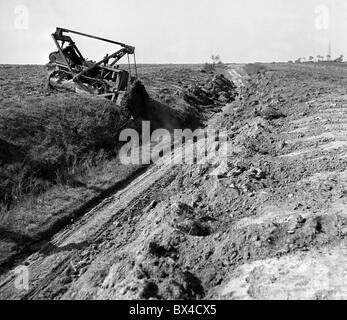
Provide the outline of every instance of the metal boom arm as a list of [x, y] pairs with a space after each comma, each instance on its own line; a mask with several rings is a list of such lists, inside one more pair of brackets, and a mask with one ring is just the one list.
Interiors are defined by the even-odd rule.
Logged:
[[135, 50], [135, 47], [119, 42], [91, 35], [75, 31], [67, 29], [57, 27], [55, 35], [61, 35], [62, 39], [58, 39], [64, 41], [64, 37], [65, 39], [69, 38], [62, 35], [63, 32], [76, 34], [79, 35], [106, 42], [118, 45], [126, 49], [128, 54], [133, 54]]

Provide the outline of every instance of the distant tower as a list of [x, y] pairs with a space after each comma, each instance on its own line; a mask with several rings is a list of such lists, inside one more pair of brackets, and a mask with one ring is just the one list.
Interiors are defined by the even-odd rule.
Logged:
[[331, 41], [329, 41], [328, 52], [328, 56], [330, 57], [330, 61], [331, 59], [332, 55], [331, 57], [332, 52], [331, 47]]
[[330, 0], [330, 5], [329, 22], [329, 40], [328, 55], [330, 56], [330, 60], [332, 60], [332, 45], [331, 45], [333, 41], [334, 33], [334, 19], [332, 18], [335, 11], [334, 4], [335, 6], [335, 0]]

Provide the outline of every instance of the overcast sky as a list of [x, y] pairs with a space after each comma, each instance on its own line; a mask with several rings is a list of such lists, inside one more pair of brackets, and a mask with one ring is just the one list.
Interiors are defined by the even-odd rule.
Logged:
[[[347, 0], [187, 0], [4, 0], [0, 0], [0, 63], [17, 63], [42, 64], [48, 62], [48, 54], [56, 49], [50, 35], [58, 26], [108, 38], [127, 43], [136, 47], [137, 60], [141, 63], [199, 63], [208, 61], [211, 54], [219, 54], [224, 62], [281, 61], [287, 61], [298, 57], [321, 54], [327, 55], [330, 42], [333, 57], [343, 54], [347, 57]], [[86, 40], [76, 37], [76, 42], [86, 57], [95, 59], [101, 58], [113, 48], [92, 40]]]

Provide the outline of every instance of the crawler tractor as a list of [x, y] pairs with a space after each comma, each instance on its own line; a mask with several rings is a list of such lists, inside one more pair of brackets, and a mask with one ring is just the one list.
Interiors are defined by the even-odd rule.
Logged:
[[[135, 48], [129, 45], [79, 32], [61, 28], [57, 28], [52, 37], [58, 50], [49, 55], [49, 62], [47, 66], [50, 72], [49, 79], [49, 85], [53, 88], [60, 90], [71, 90], [76, 92], [89, 94], [104, 98], [110, 99], [120, 105], [130, 88], [131, 84], [137, 77], [137, 71], [135, 53]], [[122, 48], [107, 56], [97, 62], [91, 61], [84, 58], [71, 37], [65, 34], [70, 33], [102, 41], [117, 45]], [[128, 70], [119, 69], [117, 62], [127, 54], [128, 59]], [[129, 60], [131, 55], [133, 59], [133, 70]]]

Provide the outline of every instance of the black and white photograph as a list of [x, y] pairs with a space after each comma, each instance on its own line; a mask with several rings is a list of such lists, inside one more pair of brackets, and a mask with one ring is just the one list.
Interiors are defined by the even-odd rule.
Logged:
[[347, 0], [53, 0], [0, 0], [0, 300], [106, 300], [127, 302], [123, 319], [139, 317], [178, 319], [182, 316], [204, 318], [223, 314], [218, 302], [249, 301], [347, 300]]

